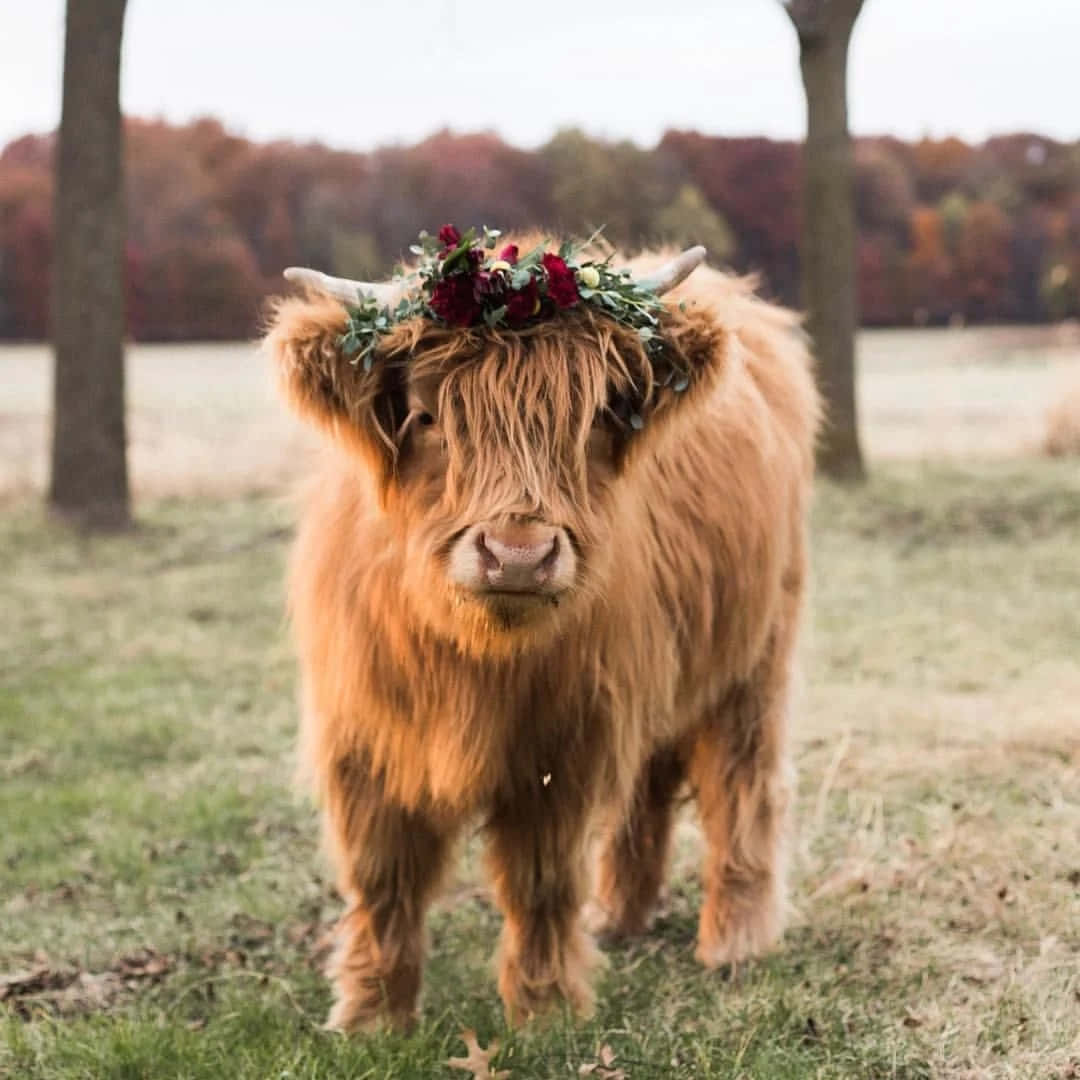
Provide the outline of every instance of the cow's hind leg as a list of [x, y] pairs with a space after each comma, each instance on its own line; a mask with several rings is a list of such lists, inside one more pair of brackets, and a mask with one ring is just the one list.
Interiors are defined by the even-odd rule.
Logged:
[[596, 929], [605, 935], [618, 938], [639, 935], [646, 931], [658, 906], [666, 872], [675, 797], [686, 775], [685, 755], [674, 745], [655, 751], [640, 772], [625, 818], [615, 830], [601, 858], [596, 891]]
[[594, 945], [582, 926], [581, 914], [587, 881], [585, 849], [585, 806], [572, 778], [564, 776], [549, 780], [551, 787], [498, 802], [489, 823], [488, 858], [496, 899], [505, 918], [498, 958], [498, 985], [510, 1023], [522, 1022], [566, 1000], [579, 1015], [590, 1015], [593, 1004], [591, 972], [596, 956]]
[[689, 776], [697, 801], [706, 844], [703, 905], [700, 915], [697, 958], [708, 967], [738, 962], [766, 951], [782, 934], [785, 909], [785, 836], [791, 788], [791, 771], [786, 742], [786, 719], [789, 673], [789, 651], [775, 649], [775, 642], [750, 679], [733, 687], [719, 707], [708, 716], [695, 737], [689, 763]]
[[401, 1029], [413, 1025], [421, 982], [424, 947], [424, 917], [447, 860], [452, 837], [421, 815], [383, 801], [379, 787], [360, 767], [350, 763], [338, 767], [327, 792], [326, 823], [340, 890], [349, 905], [337, 928], [337, 947], [328, 971], [335, 983], [336, 998], [326, 1027], [349, 1032], [384, 1024]]

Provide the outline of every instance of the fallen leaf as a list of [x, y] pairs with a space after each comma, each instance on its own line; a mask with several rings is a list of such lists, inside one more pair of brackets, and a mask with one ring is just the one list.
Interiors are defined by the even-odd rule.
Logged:
[[286, 929], [286, 937], [290, 944], [297, 946], [313, 938], [319, 929], [319, 924], [314, 921], [311, 921], [292, 925]]
[[171, 958], [151, 949], [143, 949], [137, 952], [120, 957], [112, 967], [112, 971], [127, 978], [156, 978], [168, 972], [173, 966]]
[[475, 1032], [470, 1029], [462, 1032], [460, 1037], [466, 1046], [469, 1055], [464, 1058], [451, 1058], [446, 1062], [450, 1067], [470, 1072], [475, 1080], [507, 1080], [510, 1076], [509, 1070], [491, 1071], [490, 1060], [498, 1051], [498, 1041], [493, 1039], [486, 1050], [480, 1047]]
[[629, 1080], [626, 1072], [621, 1068], [614, 1067], [615, 1053], [609, 1045], [603, 1044], [598, 1053], [599, 1061], [580, 1065], [578, 1072], [580, 1076], [593, 1076], [601, 1080]]
[[234, 915], [230, 920], [230, 924], [232, 931], [230, 935], [230, 944], [237, 947], [244, 947], [253, 948], [272, 942], [274, 935], [274, 927], [271, 923], [251, 916], [241, 912]]

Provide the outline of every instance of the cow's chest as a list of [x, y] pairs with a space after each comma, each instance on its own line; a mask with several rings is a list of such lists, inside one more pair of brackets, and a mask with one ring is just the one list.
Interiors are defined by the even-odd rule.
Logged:
[[539, 793], [592, 769], [605, 767], [613, 737], [609, 698], [597, 687], [595, 675], [554, 664], [510, 665], [499, 669], [461, 670], [440, 685], [432, 684], [427, 716], [418, 719], [426, 734], [423, 751], [430, 794], [435, 801], [483, 805], [501, 790], [534, 790]]

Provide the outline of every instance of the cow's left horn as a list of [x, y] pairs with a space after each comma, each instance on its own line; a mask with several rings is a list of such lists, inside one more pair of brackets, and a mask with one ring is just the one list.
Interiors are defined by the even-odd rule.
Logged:
[[705, 247], [699, 245], [688, 249], [664, 265], [657, 272], [638, 282], [640, 286], [649, 289], [659, 296], [667, 292], [685, 280], [706, 258], [707, 253]]
[[299, 284], [303, 284], [328, 294], [347, 303], [355, 304], [365, 297], [374, 299], [381, 305], [389, 306], [396, 302], [400, 294], [400, 284], [391, 282], [364, 282], [330, 276], [314, 269], [298, 267], [288, 267], [283, 272], [285, 279]]

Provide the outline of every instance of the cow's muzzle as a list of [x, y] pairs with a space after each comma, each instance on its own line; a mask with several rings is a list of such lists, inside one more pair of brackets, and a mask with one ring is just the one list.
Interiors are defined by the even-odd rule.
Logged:
[[455, 584], [483, 597], [554, 600], [573, 583], [577, 558], [566, 529], [541, 522], [512, 520], [508, 522], [490, 522], [474, 525], [458, 538], [450, 553], [449, 576]]

